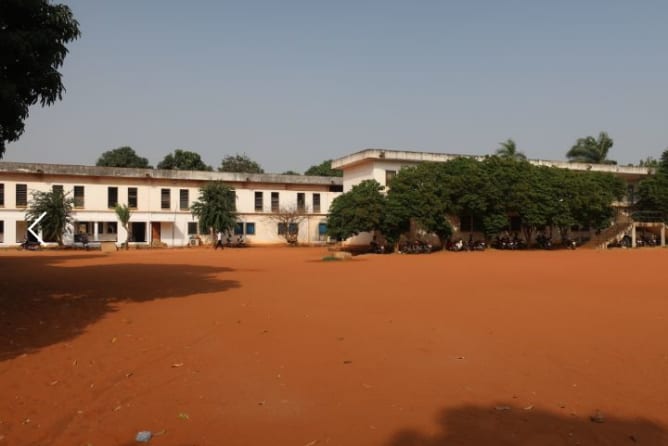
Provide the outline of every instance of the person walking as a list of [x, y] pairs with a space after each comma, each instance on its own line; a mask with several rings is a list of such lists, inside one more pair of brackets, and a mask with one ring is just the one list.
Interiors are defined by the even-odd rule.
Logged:
[[223, 235], [222, 231], [218, 231], [217, 234], [217, 239], [214, 250], [219, 248], [224, 249], [223, 239]]

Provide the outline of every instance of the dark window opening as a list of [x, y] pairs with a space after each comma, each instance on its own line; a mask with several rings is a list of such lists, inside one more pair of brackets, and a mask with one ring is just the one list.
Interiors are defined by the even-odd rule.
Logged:
[[305, 193], [297, 193], [297, 207], [298, 211], [303, 212], [305, 211]]
[[19, 207], [23, 207], [27, 206], [27, 185], [25, 184], [17, 184], [16, 187], [16, 206]]
[[171, 199], [170, 194], [170, 189], [161, 189], [161, 209], [170, 209], [170, 203]]
[[180, 209], [183, 210], [188, 210], [189, 208], [189, 190], [187, 189], [180, 189]]
[[118, 188], [116, 187], [108, 187], [108, 208], [115, 208], [118, 203]]
[[271, 211], [274, 212], [278, 212], [279, 210], [279, 193], [277, 192], [272, 192], [271, 195]]
[[137, 188], [133, 187], [129, 187], [131, 188], [128, 188], [128, 207], [132, 209], [136, 209], [138, 206], [138, 195]]
[[259, 191], [256, 191], [254, 195], [255, 199], [255, 211], [258, 212], [262, 212], [263, 210], [263, 192]]
[[74, 186], [74, 207], [77, 208], [83, 208], [85, 200], [84, 199], [84, 186]]

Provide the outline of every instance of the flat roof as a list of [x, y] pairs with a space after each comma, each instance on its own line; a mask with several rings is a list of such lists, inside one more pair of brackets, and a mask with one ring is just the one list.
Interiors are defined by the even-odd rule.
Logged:
[[[469, 155], [414, 151], [376, 148], [368, 148], [337, 159], [332, 161], [332, 168], [342, 170], [360, 164], [376, 160], [384, 161], [418, 163], [423, 162], [445, 162], [459, 157], [472, 158], [481, 161], [491, 155]], [[557, 161], [534, 159], [528, 159], [529, 163], [540, 166], [563, 168], [571, 170], [607, 172], [629, 177], [642, 177], [653, 173], [654, 169], [646, 167], [626, 166], [603, 164], [574, 163], [563, 161]]]
[[208, 181], [273, 183], [303, 185], [343, 185], [342, 177], [333, 177], [275, 174], [259, 174], [227, 172], [173, 170], [142, 168], [128, 168], [76, 165], [29, 163], [7, 162], [0, 162], [0, 175], [4, 173], [23, 174], [41, 174], [71, 176], [106, 177], [146, 179], [162, 179], [192, 181]]

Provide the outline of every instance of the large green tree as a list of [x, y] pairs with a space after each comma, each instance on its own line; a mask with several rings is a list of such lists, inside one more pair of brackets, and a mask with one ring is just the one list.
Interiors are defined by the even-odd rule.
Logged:
[[317, 165], [312, 166], [304, 172], [304, 175], [317, 176], [339, 177], [343, 177], [343, 171], [334, 169], [331, 168], [332, 160], [328, 159]]
[[46, 211], [46, 215], [39, 221], [38, 225], [42, 232], [44, 240], [49, 241], [56, 241], [59, 245], [63, 245], [63, 235], [70, 230], [69, 224], [73, 221], [71, 215], [74, 201], [72, 197], [67, 197], [63, 190], [60, 188], [48, 192], [38, 191], [32, 193], [32, 199], [26, 212], [26, 221], [31, 222], [35, 221]]
[[191, 209], [192, 215], [198, 218], [201, 233], [207, 233], [232, 231], [236, 223], [236, 197], [234, 189], [219, 181], [208, 183], [200, 189], [199, 199], [193, 203]]
[[610, 138], [606, 132], [600, 132], [598, 139], [591, 136], [584, 137], [577, 140], [575, 145], [568, 151], [566, 155], [570, 162], [574, 162], [594, 164], [617, 164], [616, 161], [608, 159], [608, 153], [615, 142]]
[[639, 201], [637, 205], [638, 209], [642, 211], [653, 211], [661, 214], [664, 221], [668, 222], [668, 149], [663, 153], [654, 174], [640, 183], [638, 191]]
[[526, 158], [525, 154], [518, 150], [515, 141], [512, 139], [508, 139], [500, 144], [500, 147], [496, 150], [495, 154], [503, 158], [508, 158], [516, 160], [525, 160]]
[[148, 158], [140, 157], [130, 146], [124, 146], [109, 151], [103, 152], [96, 162], [96, 166], [109, 167], [136, 168], [151, 168], [147, 159]]
[[343, 240], [363, 232], [373, 232], [381, 229], [385, 211], [386, 199], [382, 192], [383, 188], [376, 180], [364, 180], [349, 191], [340, 195], [334, 199], [330, 207], [327, 225], [328, 235], [338, 240]]
[[4, 155], [6, 143], [18, 140], [25, 128], [24, 122], [29, 114], [29, 107], [39, 102], [43, 106], [50, 105], [61, 99], [65, 89], [59, 69], [63, 63], [68, 51], [65, 45], [80, 36], [79, 25], [73, 16], [69, 7], [61, 4], [52, 4], [47, 0], [0, 0], [0, 157]]
[[233, 155], [229, 155], [223, 158], [221, 165], [217, 171], [224, 172], [252, 173], [256, 173], [260, 174], [265, 172], [260, 165], [255, 161], [251, 159], [245, 154], [237, 154]]
[[203, 162], [200, 155], [198, 153], [185, 150], [177, 149], [172, 153], [168, 154], [157, 166], [158, 169], [177, 170], [213, 171], [212, 167]]

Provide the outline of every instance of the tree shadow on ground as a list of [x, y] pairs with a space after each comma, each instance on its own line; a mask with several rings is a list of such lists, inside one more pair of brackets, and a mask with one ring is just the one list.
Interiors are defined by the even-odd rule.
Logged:
[[[664, 427], [645, 419], [623, 419], [605, 415], [601, 422], [593, 422], [589, 416], [560, 415], [532, 408], [527, 410], [504, 404], [489, 408], [470, 406], [463, 406], [442, 411], [438, 420], [440, 431], [434, 435], [429, 435], [413, 430], [406, 430], [396, 433], [388, 443], [388, 446], [465, 446], [493, 445], [500, 446], [520, 446], [585, 445], [668, 445], [668, 433]], [[498, 411], [496, 407], [504, 409]]]
[[197, 294], [219, 292], [240, 286], [237, 281], [220, 279], [220, 275], [233, 271], [229, 268], [214, 266], [127, 263], [123, 264], [99, 264], [79, 266], [62, 264], [67, 260], [80, 260], [97, 256], [85, 256], [11, 257], [0, 257], [0, 362], [78, 336], [90, 325], [116, 309], [115, 304], [123, 302], [143, 302], [158, 299], [185, 297]]

